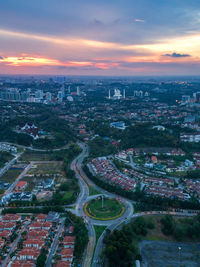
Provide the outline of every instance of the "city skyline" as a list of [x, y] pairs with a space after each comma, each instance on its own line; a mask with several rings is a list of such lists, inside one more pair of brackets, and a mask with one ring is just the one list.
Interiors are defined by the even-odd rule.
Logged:
[[138, 3], [134, 1], [108, 1], [78, 1], [74, 2], [61, 0], [59, 1], [49, 0], [29, 2], [25, 1], [9, 0], [1, 4], [0, 15], [0, 74], [44, 74], [67, 75], [111, 75], [116, 76], [125, 75], [129, 76], [134, 75], [198, 75], [200, 68], [200, 41], [199, 30], [200, 22], [199, 1], [180, 0], [160, 2], [153, 0], [148, 1], [142, 0]]

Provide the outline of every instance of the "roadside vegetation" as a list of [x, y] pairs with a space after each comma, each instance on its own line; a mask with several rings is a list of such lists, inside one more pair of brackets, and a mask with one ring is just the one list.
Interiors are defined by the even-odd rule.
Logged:
[[108, 226], [103, 226], [99, 225], [101, 226], [97, 225], [94, 225], [94, 227], [96, 235], [96, 242], [97, 244], [98, 240], [104, 231], [107, 227]]
[[84, 220], [80, 217], [75, 216], [75, 215], [70, 212], [67, 212], [67, 217], [65, 223], [66, 227], [70, 221], [73, 224], [74, 228], [74, 234], [76, 237], [75, 242], [74, 257], [75, 257], [74, 261], [75, 267], [76, 265], [81, 263], [81, 260], [86, 247], [89, 241], [88, 235], [88, 231], [85, 225]]
[[101, 194], [102, 193], [91, 186], [87, 186], [89, 187], [89, 196]]

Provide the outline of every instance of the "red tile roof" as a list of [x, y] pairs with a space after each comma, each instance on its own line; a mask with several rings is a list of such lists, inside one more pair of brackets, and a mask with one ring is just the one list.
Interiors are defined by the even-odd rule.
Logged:
[[24, 187], [28, 184], [27, 183], [26, 181], [19, 181], [16, 186], [17, 187], [23, 188]]

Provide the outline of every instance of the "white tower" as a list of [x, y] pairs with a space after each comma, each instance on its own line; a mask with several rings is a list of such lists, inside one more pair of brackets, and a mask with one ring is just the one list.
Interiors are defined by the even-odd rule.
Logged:
[[111, 98], [110, 88], [108, 94], [108, 99], [112, 99]]
[[143, 91], [141, 89], [139, 92], [139, 96], [142, 97], [143, 97]]
[[77, 88], [77, 95], [80, 96], [80, 89], [78, 85]]

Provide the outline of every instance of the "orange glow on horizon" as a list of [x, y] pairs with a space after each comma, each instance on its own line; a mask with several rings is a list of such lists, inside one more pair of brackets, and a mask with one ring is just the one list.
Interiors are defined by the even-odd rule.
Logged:
[[19, 66], [32, 66], [49, 65], [54, 65], [52, 66], [60, 65], [59, 62], [59, 61], [51, 59], [46, 58], [34, 57], [23, 56], [21, 57], [9, 57], [1, 59], [0, 58], [0, 62], [5, 63], [8, 65]]
[[92, 67], [102, 69], [108, 69], [111, 67], [118, 66], [118, 63], [111, 63], [83, 61], [72, 61], [62, 62], [58, 60], [54, 59], [38, 57], [34, 56], [21, 56], [19, 57], [8, 57], [0, 58], [0, 63], [5, 63], [5, 65], [18, 67], [27, 66], [27, 67], [32, 66], [43, 66], [41, 65], [48, 66], [57, 66], [76, 67]]

